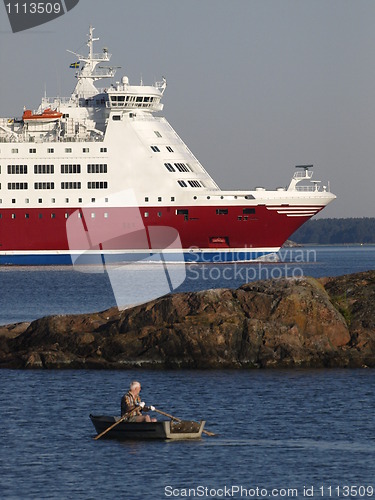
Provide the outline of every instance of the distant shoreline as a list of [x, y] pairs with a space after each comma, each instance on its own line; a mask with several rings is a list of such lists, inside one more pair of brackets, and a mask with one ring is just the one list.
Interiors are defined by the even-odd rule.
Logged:
[[289, 238], [298, 244], [309, 244], [342, 245], [355, 244], [360, 245], [375, 244], [375, 217], [366, 217], [362, 218], [333, 218], [311, 219], [306, 222], [294, 233]]

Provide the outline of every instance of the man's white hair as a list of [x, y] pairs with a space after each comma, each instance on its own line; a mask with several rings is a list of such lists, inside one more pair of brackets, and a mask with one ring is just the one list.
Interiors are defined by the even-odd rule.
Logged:
[[136, 381], [132, 381], [130, 385], [130, 390], [132, 390], [139, 386], [140, 388], [141, 386], [140, 382]]

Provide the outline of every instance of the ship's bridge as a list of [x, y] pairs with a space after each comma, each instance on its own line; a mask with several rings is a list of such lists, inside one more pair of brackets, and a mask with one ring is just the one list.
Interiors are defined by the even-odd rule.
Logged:
[[112, 85], [107, 91], [109, 99], [106, 104], [108, 107], [116, 109], [122, 108], [129, 109], [137, 109], [141, 108], [153, 112], [162, 110], [164, 106], [160, 102], [166, 87], [166, 81], [164, 78], [162, 82], [157, 82], [153, 85], [145, 86], [142, 84], [138, 86], [129, 85], [128, 77], [124, 76], [121, 83], [118, 81], [116, 85]]

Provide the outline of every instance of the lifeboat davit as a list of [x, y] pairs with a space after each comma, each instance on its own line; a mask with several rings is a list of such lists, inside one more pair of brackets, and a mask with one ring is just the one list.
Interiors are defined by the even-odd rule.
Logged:
[[24, 122], [41, 122], [46, 123], [55, 121], [61, 119], [62, 115], [63, 114], [59, 112], [50, 108], [45, 108], [41, 114], [35, 114], [30, 110], [25, 110], [23, 114], [22, 118]]

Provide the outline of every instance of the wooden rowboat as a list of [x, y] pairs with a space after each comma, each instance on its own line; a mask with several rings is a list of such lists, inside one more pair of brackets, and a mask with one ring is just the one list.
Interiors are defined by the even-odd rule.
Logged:
[[[174, 440], [197, 439], [201, 438], [202, 432], [206, 421], [195, 422], [193, 421], [183, 421], [177, 422], [169, 421], [147, 422], [129, 422], [123, 421], [106, 433], [104, 437], [122, 440], [138, 440], [161, 439]], [[90, 418], [98, 434], [101, 433], [121, 418], [114, 416], [95, 416], [90, 414]]]

